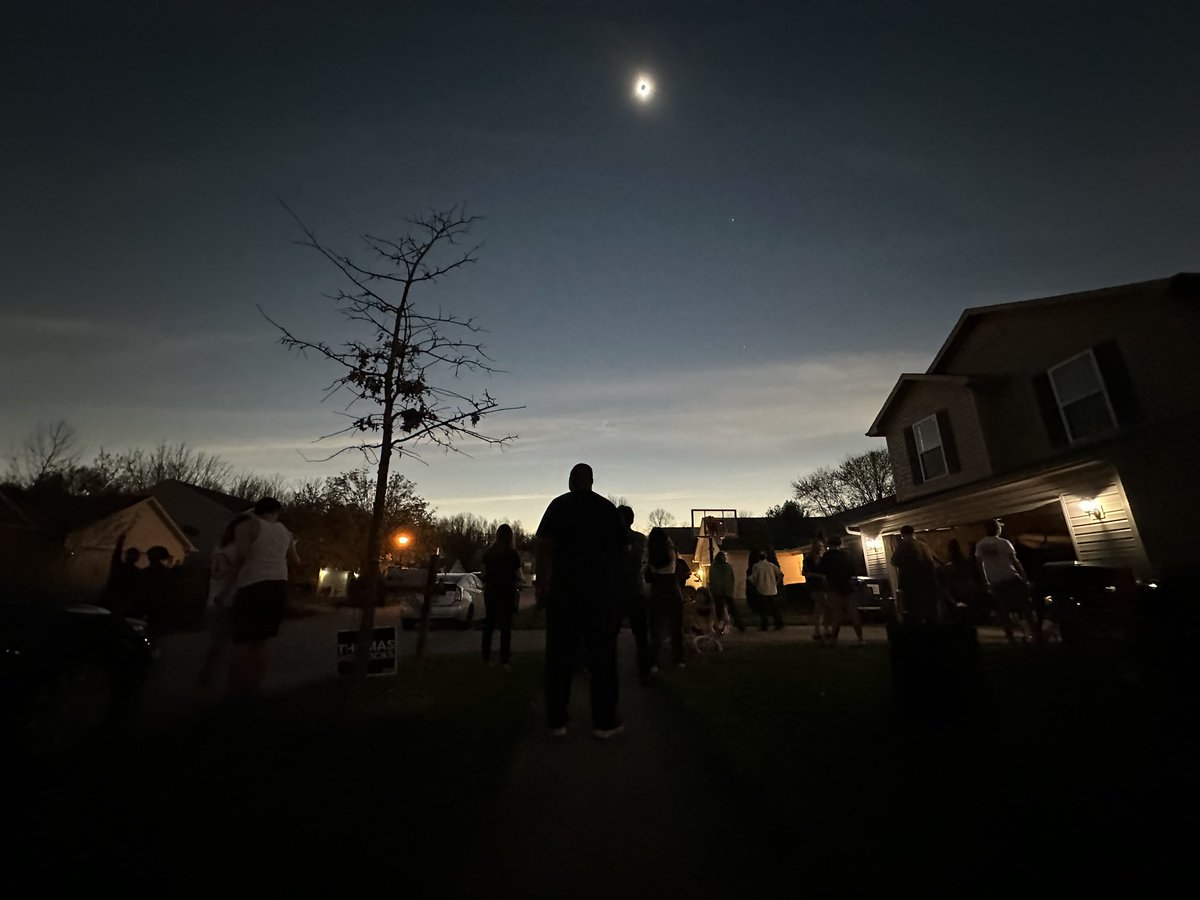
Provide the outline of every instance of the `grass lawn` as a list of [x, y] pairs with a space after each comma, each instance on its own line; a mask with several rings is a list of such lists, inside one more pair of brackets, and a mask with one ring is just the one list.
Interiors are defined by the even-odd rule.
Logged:
[[404, 873], [403, 884], [413, 888], [479, 847], [476, 809], [499, 791], [527, 719], [541, 671], [538, 657], [516, 657], [514, 671], [485, 667], [473, 657], [429, 657], [420, 664], [404, 662], [397, 676], [370, 679], [364, 686], [334, 680], [265, 700], [242, 715], [224, 709], [159, 733], [114, 738], [62, 770], [30, 772], [23, 786], [30, 813], [31, 862], [47, 851], [56, 858], [149, 874], [165, 885], [243, 869], [291, 883], [336, 872], [349, 875], [364, 849], [376, 867]]
[[798, 888], [813, 885], [853, 891], [857, 886], [922, 885], [925, 892], [989, 893], [1003, 882], [1033, 888], [1037, 882], [1098, 883], [1134, 872], [1148, 890], [1185, 859], [1171, 851], [1190, 831], [1174, 825], [1174, 811], [1185, 810], [1190, 820], [1198, 797], [1186, 724], [1160, 693], [1134, 688], [1055, 649], [984, 647], [980, 660], [990, 699], [971, 723], [922, 727], [900, 720], [892, 703], [888, 648], [770, 646], [705, 656], [662, 687], [710, 762], [718, 790], [739, 792], [758, 812], [774, 847], [761, 849], [772, 865], [786, 858]]

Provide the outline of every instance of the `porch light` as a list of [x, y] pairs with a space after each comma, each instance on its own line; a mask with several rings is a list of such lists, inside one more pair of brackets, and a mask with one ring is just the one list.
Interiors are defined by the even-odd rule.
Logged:
[[1105, 511], [1101, 503], [1097, 500], [1093, 498], [1086, 498], [1080, 501], [1079, 506], [1082, 511], [1098, 521], [1104, 519], [1105, 515]]

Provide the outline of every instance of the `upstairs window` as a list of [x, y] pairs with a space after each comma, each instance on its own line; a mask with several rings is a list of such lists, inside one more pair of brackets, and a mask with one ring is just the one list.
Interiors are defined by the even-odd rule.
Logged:
[[949, 470], [937, 414], [926, 417], [914, 424], [912, 429], [915, 446], [920, 468], [921, 480], [928, 481], [948, 474]]
[[1061, 418], [1066, 429], [1068, 440], [1072, 443], [1113, 430], [1116, 426], [1116, 419], [1110, 399], [1094, 353], [1089, 349], [1050, 368], [1047, 372]]

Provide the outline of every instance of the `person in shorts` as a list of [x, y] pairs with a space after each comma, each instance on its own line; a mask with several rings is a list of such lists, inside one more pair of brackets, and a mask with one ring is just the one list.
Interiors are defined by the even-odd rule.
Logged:
[[976, 544], [975, 555], [998, 617], [1008, 640], [1013, 643], [1012, 616], [1018, 617], [1026, 627], [1026, 639], [1040, 639], [1040, 631], [1035, 622], [1029, 594], [1029, 580], [1011, 542], [1001, 536], [1002, 524], [999, 520], [990, 520], [985, 527], [987, 535]]
[[255, 695], [261, 688], [267, 665], [266, 642], [277, 635], [285, 610], [287, 595], [288, 563], [299, 563], [292, 535], [279, 519], [282, 506], [277, 499], [268, 497], [260, 500], [254, 507], [253, 514], [235, 527], [236, 566], [236, 591], [229, 613], [229, 629], [233, 647], [230, 664], [230, 690], [235, 695]]

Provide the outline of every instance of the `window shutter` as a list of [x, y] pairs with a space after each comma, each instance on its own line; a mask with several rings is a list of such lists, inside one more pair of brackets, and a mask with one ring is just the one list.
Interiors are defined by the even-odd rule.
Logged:
[[955, 438], [948, 413], [946, 409], [937, 410], [936, 418], [947, 468], [949, 474], [957, 472], [961, 469]]
[[1043, 372], [1033, 378], [1033, 387], [1046, 432], [1052, 447], [1064, 447], [1069, 443], [1066, 431], [1049, 378], [1048, 374]]
[[1132, 381], [1127, 370], [1120, 348], [1115, 339], [1101, 343], [1092, 349], [1117, 420], [1118, 427], [1132, 425], [1141, 420], [1141, 412]]
[[907, 455], [912, 474], [913, 485], [919, 485], [924, 481], [913, 428], [910, 426], [904, 428], [904, 435]]

